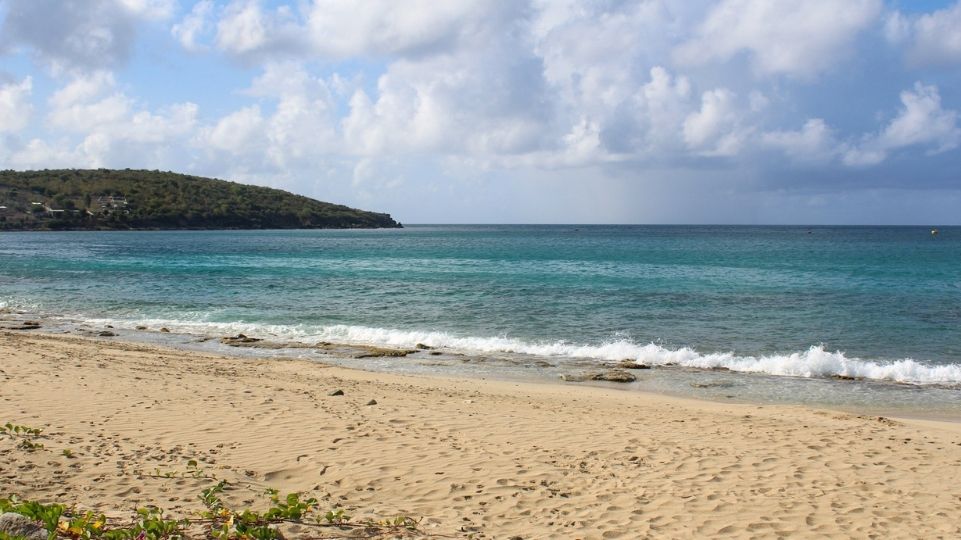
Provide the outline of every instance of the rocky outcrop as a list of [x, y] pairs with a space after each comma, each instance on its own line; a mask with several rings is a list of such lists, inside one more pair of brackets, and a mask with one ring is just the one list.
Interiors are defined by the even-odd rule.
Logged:
[[563, 380], [569, 382], [602, 381], [624, 383], [628, 383], [636, 381], [636, 376], [626, 371], [615, 369], [599, 372], [590, 372], [578, 374], [564, 374], [559, 377]]
[[220, 342], [223, 344], [236, 347], [241, 346], [247, 346], [251, 344], [263, 341], [262, 339], [248, 337], [243, 334], [239, 334], [236, 336], [227, 336], [220, 338]]
[[642, 364], [632, 360], [626, 359], [616, 364], [612, 367], [623, 369], [641, 370], [644, 369], [651, 369], [651, 366], [646, 364]]

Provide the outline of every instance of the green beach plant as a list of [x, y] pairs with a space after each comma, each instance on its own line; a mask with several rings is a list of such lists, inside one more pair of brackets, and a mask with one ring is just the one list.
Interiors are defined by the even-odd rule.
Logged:
[[[223, 540], [277, 540], [282, 537], [276, 526], [286, 523], [307, 527], [330, 528], [334, 536], [325, 533], [321, 538], [361, 535], [368, 538], [428, 536], [418, 529], [420, 520], [405, 516], [352, 523], [345, 509], [337, 507], [308, 520], [320, 508], [317, 499], [296, 492], [284, 495], [273, 489], [267, 489], [270, 505], [262, 512], [246, 509], [238, 511], [229, 508], [220, 496], [232, 486], [226, 481], [221, 481], [201, 491], [198, 497], [206, 509], [197, 518], [172, 519], [165, 516], [162, 509], [152, 506], [137, 509], [135, 517], [128, 521], [107, 518], [104, 514], [89, 511], [81, 512], [61, 504], [44, 504], [34, 501], [24, 501], [14, 496], [0, 500], [0, 512], [15, 512], [41, 524], [48, 533], [48, 540], [177, 540], [202, 537]], [[0, 536], [0, 540], [19, 540], [8, 537]]]

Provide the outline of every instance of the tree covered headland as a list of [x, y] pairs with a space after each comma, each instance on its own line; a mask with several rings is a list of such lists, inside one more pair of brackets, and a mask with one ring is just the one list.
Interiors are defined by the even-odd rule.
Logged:
[[155, 229], [299, 229], [322, 228], [393, 228], [402, 226], [388, 214], [369, 212], [329, 203], [275, 189], [167, 172], [139, 170], [71, 170], [0, 171], [0, 230]]

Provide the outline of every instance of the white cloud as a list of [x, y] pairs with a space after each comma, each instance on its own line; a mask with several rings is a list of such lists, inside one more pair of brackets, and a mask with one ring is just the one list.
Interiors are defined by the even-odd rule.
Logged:
[[201, 50], [205, 47], [197, 41], [209, 28], [211, 24], [209, 20], [213, 12], [214, 5], [212, 0], [201, 0], [195, 4], [189, 13], [178, 23], [172, 26], [171, 33], [181, 44], [187, 51], [197, 51]]
[[896, 11], [888, 17], [885, 27], [885, 34], [889, 41], [895, 44], [905, 44], [907, 58], [911, 63], [921, 65], [944, 64], [955, 64], [961, 62], [961, 9], [961, 0], [950, 7], [929, 13], [911, 16]]
[[25, 144], [12, 150], [6, 160], [11, 167], [22, 169], [50, 168], [65, 167], [94, 167], [94, 163], [75, 151], [62, 141], [50, 142], [37, 138], [30, 140]]
[[917, 81], [913, 92], [909, 90], [901, 92], [900, 98], [904, 107], [896, 118], [883, 130], [877, 141], [885, 148], [897, 148], [920, 144], [932, 146], [931, 152], [941, 152], [958, 147], [961, 130], [958, 126], [958, 112], [951, 110], [946, 110], [941, 107], [941, 101], [937, 86], [924, 86]]
[[771, 131], [763, 134], [761, 140], [764, 145], [781, 150], [794, 161], [801, 162], [827, 162], [837, 155], [839, 148], [833, 131], [821, 118], [813, 118], [807, 120], [802, 128], [797, 131]]
[[132, 105], [131, 99], [114, 89], [115, 83], [112, 73], [100, 71], [87, 75], [77, 76], [68, 84], [54, 93], [49, 100], [50, 108], [47, 115], [47, 123], [56, 129], [77, 132], [87, 132], [99, 126], [111, 126], [121, 122], [129, 115]]
[[713, 60], [726, 61], [741, 53], [748, 53], [756, 72], [763, 74], [783, 74], [801, 77], [810, 77], [830, 68], [845, 54], [856, 36], [876, 19], [881, 9], [881, 0], [848, 0], [840, 3], [834, 0], [807, 0], [801, 3], [794, 0], [723, 0], [712, 9], [693, 37], [677, 48], [675, 55], [678, 60], [687, 65], [697, 65]]
[[261, 75], [256, 78], [247, 92], [252, 95], [276, 100], [275, 112], [265, 120], [266, 135], [268, 142], [266, 153], [277, 168], [289, 167], [296, 163], [316, 163], [314, 158], [344, 151], [336, 129], [336, 103], [330, 87], [333, 83], [311, 76], [302, 65], [291, 62], [269, 64]]
[[912, 89], [901, 92], [900, 97], [903, 107], [897, 116], [878, 133], [864, 137], [861, 143], [850, 148], [844, 156], [844, 163], [850, 165], [872, 165], [882, 162], [891, 151], [914, 146], [925, 146], [929, 155], [956, 149], [961, 143], [961, 128], [958, 124], [959, 115], [956, 111], [942, 108], [940, 95], [937, 87], [924, 85], [917, 81]]
[[216, 28], [216, 44], [221, 50], [247, 60], [266, 58], [273, 56], [308, 56], [312, 53], [305, 45], [305, 34], [299, 14], [290, 7], [283, 5], [272, 10], [263, 8], [260, 0], [233, 0], [224, 10]]
[[437, 2], [433, 0], [411, 0], [404, 2], [389, 0], [372, 0], [359, 3], [351, 0], [313, 0], [307, 15], [307, 28], [314, 51], [325, 56], [340, 58], [361, 55], [417, 55], [432, 51], [439, 52], [449, 51], [461, 34], [469, 34], [478, 26], [484, 25], [487, 18], [499, 9], [496, 3], [474, 0], [451, 2]]
[[30, 0], [9, 3], [0, 33], [0, 50], [26, 48], [55, 73], [84, 71], [116, 67], [126, 62], [131, 52], [136, 36], [137, 26], [141, 21], [163, 19], [171, 13], [173, 3], [167, 0], [86, 0], [82, 2], [55, 0]]
[[17, 133], [29, 125], [33, 109], [31, 101], [33, 84], [32, 78], [28, 76], [21, 81], [4, 84], [0, 83], [0, 133]]
[[252, 106], [243, 108], [224, 117], [202, 135], [203, 143], [216, 149], [223, 150], [235, 155], [239, 155], [258, 151], [258, 147], [263, 141], [263, 134], [264, 120], [259, 106]]
[[24, 167], [78, 166], [86, 167], [115, 166], [143, 166], [160, 163], [169, 158], [169, 154], [182, 152], [173, 148], [185, 146], [197, 128], [198, 106], [193, 103], [178, 103], [162, 107], [155, 111], [148, 110], [138, 105], [137, 101], [118, 90], [112, 73], [101, 71], [83, 75], [77, 75], [47, 99], [46, 124], [56, 136], [49, 135], [44, 139], [36, 138], [24, 143], [8, 144], [8, 160], [14, 165]]
[[740, 116], [746, 113], [738, 108], [735, 94], [723, 88], [703, 92], [700, 110], [688, 114], [683, 125], [683, 137], [689, 148], [707, 156], [733, 156], [739, 152], [747, 134], [740, 126]]
[[267, 41], [267, 25], [264, 14], [258, 2], [254, 0], [249, 0], [242, 2], [234, 2], [228, 8], [223, 18], [219, 21], [217, 31], [217, 42], [220, 48], [239, 54], [250, 52], [264, 46]]
[[144, 18], [163, 20], [169, 18], [172, 14], [176, 6], [176, 0], [117, 0], [120, 6], [136, 16]]

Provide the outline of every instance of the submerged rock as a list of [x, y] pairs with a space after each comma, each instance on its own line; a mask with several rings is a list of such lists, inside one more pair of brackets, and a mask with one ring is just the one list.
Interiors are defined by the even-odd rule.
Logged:
[[634, 369], [638, 370], [645, 369], [651, 369], [651, 366], [645, 364], [641, 364], [632, 360], [626, 359], [618, 363], [613, 367], [624, 369]]
[[625, 383], [633, 382], [637, 380], [636, 376], [626, 371], [616, 369], [600, 372], [590, 372], [578, 374], [563, 374], [559, 377], [566, 382], [584, 382], [589, 380]]
[[702, 389], [709, 388], [730, 388], [735, 386], [735, 384], [730, 382], [721, 382], [703, 383], [693, 382], [688, 385], [694, 388]]
[[118, 335], [111, 331], [103, 331], [98, 333], [99, 338], [100, 337], [116, 337], [114, 336]]
[[40, 322], [31, 320], [27, 320], [29, 321], [24, 321], [17, 326], [6, 327], [5, 329], [10, 330], [32, 330], [40, 328], [41, 326]]
[[616, 369], [614, 370], [610, 370], [600, 373], [595, 374], [590, 378], [594, 380], [624, 383], [632, 382], [636, 381], [636, 376], [626, 371]]
[[371, 346], [369, 347], [361, 347], [359, 352], [352, 356], [357, 359], [383, 357], [403, 357], [418, 351], [414, 350], [396, 349], [376, 347]]
[[48, 532], [42, 527], [32, 520], [22, 515], [12, 512], [8, 512], [0, 515], [0, 532], [4, 533], [12, 538], [22, 538], [26, 540], [46, 540], [48, 537]]
[[434, 348], [432, 347], [422, 343], [417, 343], [415, 346], [416, 349], [421, 350], [430, 350]]
[[242, 346], [247, 344], [256, 343], [262, 341], [262, 339], [248, 337], [243, 334], [239, 334], [236, 336], [228, 336], [220, 338], [220, 343], [231, 346]]
[[170, 333], [170, 331], [168, 328], [164, 327], [160, 328], [159, 332], [164, 333]]
[[136, 330], [147, 330], [148, 327], [143, 325], [138, 325], [137, 327], [136, 325]]

